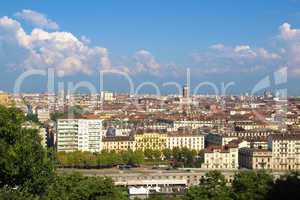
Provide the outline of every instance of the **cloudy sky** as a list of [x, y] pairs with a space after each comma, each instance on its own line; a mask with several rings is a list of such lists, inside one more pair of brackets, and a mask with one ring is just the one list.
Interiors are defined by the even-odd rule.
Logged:
[[[168, 0], [164, 1], [155, 0], [149, 1], [119, 1], [115, 0], [94, 2], [78, 1], [49, 1], [38, 3], [34, 1], [13, 1], [1, 2], [0, 13], [0, 90], [11, 91], [17, 78], [24, 72], [33, 69], [55, 69], [56, 83], [60, 81], [89, 81], [94, 84], [99, 83], [99, 70], [116, 70], [129, 75], [134, 81], [136, 87], [143, 82], [152, 81], [162, 88], [164, 83], [171, 82], [185, 83], [188, 68], [191, 74], [191, 85], [195, 86], [204, 81], [210, 81], [219, 87], [223, 83], [235, 83], [230, 89], [230, 93], [238, 93], [249, 92], [258, 81], [268, 76], [272, 83], [274, 72], [287, 68], [288, 82], [279, 87], [287, 87], [290, 95], [300, 95], [300, 0], [281, 0], [223, 1], [215, 0], [199, 1], [195, 0], [181, 1]], [[124, 77], [115, 75], [107, 75], [104, 88], [117, 91], [127, 91], [128, 82]], [[45, 90], [46, 77], [35, 76], [26, 80], [22, 89], [26, 91], [41, 91]], [[173, 92], [171, 88], [164, 87], [163, 92]], [[152, 88], [147, 85], [145, 90], [151, 92]]]

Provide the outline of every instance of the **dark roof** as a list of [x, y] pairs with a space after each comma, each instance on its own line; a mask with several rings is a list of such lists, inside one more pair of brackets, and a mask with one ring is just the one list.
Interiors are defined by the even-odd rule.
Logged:
[[102, 140], [104, 142], [106, 142], [113, 141], [111, 142], [116, 141], [134, 141], [134, 138], [131, 136], [116, 136], [114, 137], [103, 137]]
[[300, 136], [299, 132], [298, 134], [291, 134], [287, 133], [285, 134], [276, 134], [269, 136], [274, 140], [300, 140]]

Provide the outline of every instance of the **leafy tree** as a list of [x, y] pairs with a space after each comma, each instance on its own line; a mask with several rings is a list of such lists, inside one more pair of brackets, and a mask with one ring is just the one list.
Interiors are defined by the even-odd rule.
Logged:
[[6, 108], [0, 105], [0, 187], [26, 189], [33, 194], [41, 194], [45, 191], [46, 187], [53, 176], [54, 169], [52, 162], [44, 148], [41, 145], [39, 136], [37, 130], [29, 129], [23, 129], [21, 125], [25, 120], [25, 118], [22, 112], [15, 108]]
[[170, 149], [165, 148], [167, 149], [163, 149], [162, 154], [163, 152], [163, 155], [166, 160], [170, 160], [172, 157], [172, 150]]
[[178, 147], [176, 147], [172, 149], [172, 154], [173, 158], [177, 161], [181, 161], [182, 160], [181, 149]]
[[206, 174], [204, 178], [200, 180], [200, 185], [189, 188], [184, 197], [184, 200], [231, 200], [231, 192], [230, 188], [226, 185], [226, 181], [224, 176], [219, 172], [215, 171], [211, 171]]
[[159, 195], [150, 195], [150, 197], [146, 199], [149, 200], [179, 200], [182, 198], [178, 197], [167, 196]]
[[40, 198], [39, 196], [31, 194], [26, 191], [23, 191], [19, 189], [5, 188], [1, 188], [0, 191], [0, 199], [3, 200], [25, 200], [23, 199], [30, 200], [39, 200]]
[[299, 172], [293, 172], [281, 178], [276, 180], [274, 185], [269, 195], [268, 199], [271, 200], [293, 199], [300, 199], [300, 176]]
[[159, 150], [153, 150], [152, 153], [152, 159], [155, 160], [160, 160], [162, 155], [161, 151]]
[[57, 112], [52, 114], [51, 113], [50, 118], [51, 120], [56, 121], [58, 119], [63, 117], [64, 115], [65, 117], [65, 113], [61, 112]]
[[139, 150], [135, 150], [137, 151], [134, 151], [132, 156], [131, 161], [132, 164], [136, 164], [138, 165], [143, 164], [144, 160], [144, 155], [143, 151]]
[[26, 120], [29, 121], [34, 122], [39, 124], [40, 123], [36, 114], [34, 114], [30, 113], [26, 115]]
[[153, 150], [151, 149], [145, 149], [144, 152], [145, 158], [149, 160], [154, 160], [153, 154]]
[[119, 200], [123, 200], [127, 199], [127, 194], [113, 184], [112, 180], [108, 178], [98, 177], [84, 177], [79, 174], [75, 173], [74, 174], [57, 176], [54, 182], [50, 185], [48, 190], [44, 197], [45, 200], [64, 200], [68, 199], [72, 200], [74, 199], [83, 200], [87, 199], [96, 200], [113, 200], [117, 199]]
[[254, 171], [244, 171], [236, 174], [233, 181], [232, 186], [232, 188], [234, 193], [235, 199], [242, 200], [262, 200], [266, 199], [268, 194], [272, 188], [273, 182], [273, 177], [265, 172], [263, 171], [256, 172]]

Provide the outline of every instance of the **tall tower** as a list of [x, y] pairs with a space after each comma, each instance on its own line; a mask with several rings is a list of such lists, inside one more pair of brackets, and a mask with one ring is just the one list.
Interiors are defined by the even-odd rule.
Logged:
[[183, 98], [188, 99], [189, 97], [189, 87], [186, 85], [184, 85], [183, 88], [183, 93], [182, 91], [183, 95]]

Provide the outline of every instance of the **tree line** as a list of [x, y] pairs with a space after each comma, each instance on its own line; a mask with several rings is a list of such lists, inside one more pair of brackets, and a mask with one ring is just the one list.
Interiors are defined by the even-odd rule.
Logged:
[[57, 152], [56, 157], [57, 155], [58, 166], [61, 167], [84, 168], [107, 168], [125, 164], [127, 165], [138, 166], [142, 164], [149, 163], [154, 165], [160, 163], [160, 161], [166, 161], [165, 164], [169, 164], [175, 167], [199, 167], [201, 164], [201, 159], [199, 159], [199, 156], [196, 151], [185, 148], [175, 148], [171, 150], [169, 149], [164, 149], [163, 151], [150, 149], [145, 149], [144, 151], [138, 150], [134, 151], [130, 150], [118, 152], [114, 151], [110, 151], [104, 150], [99, 153], [84, 152], [80, 151], [68, 152]]
[[57, 156], [58, 166], [61, 167], [84, 168], [106, 168], [113, 167], [119, 165], [125, 164], [135, 166], [133, 165], [138, 166], [144, 162], [144, 153], [141, 151], [131, 151], [133, 150], [123, 151], [118, 153], [114, 151], [105, 151], [105, 150], [100, 153], [83, 152], [79, 151], [69, 152], [68, 153], [64, 152], [57, 152]]

